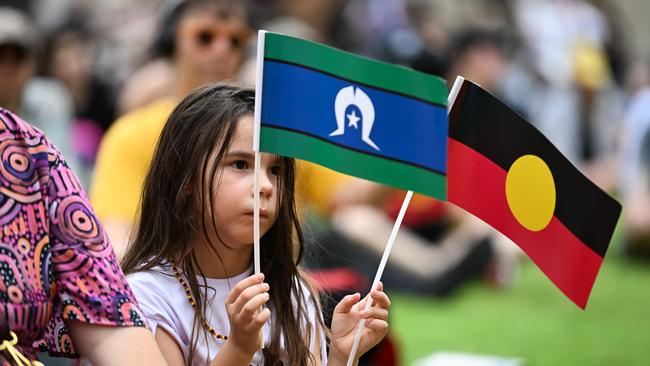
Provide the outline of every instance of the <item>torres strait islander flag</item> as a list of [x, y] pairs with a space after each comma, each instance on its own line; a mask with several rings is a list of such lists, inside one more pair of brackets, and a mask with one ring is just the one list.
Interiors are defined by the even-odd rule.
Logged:
[[451, 94], [457, 93], [449, 114], [448, 167], [448, 199], [489, 224], [515, 242], [565, 295], [581, 308], [585, 307], [621, 211], [621, 205], [600, 189], [576, 169], [538, 130], [492, 95], [473, 83], [463, 80], [459, 89], [455, 85]]
[[372, 60], [319, 44], [279, 34], [260, 31], [257, 55], [263, 55], [263, 60], [258, 59], [256, 121], [255, 151], [263, 151], [307, 160], [347, 174], [422, 193], [441, 200], [446, 200], [447, 128], [447, 86], [443, 79], [406, 68]]

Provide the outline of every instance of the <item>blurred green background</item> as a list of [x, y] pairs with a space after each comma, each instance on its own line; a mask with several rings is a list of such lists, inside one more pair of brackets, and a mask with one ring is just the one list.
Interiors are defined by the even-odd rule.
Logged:
[[526, 365], [650, 365], [650, 263], [634, 261], [623, 256], [617, 248], [610, 248], [593, 289], [586, 311], [582, 311], [563, 295], [526, 256], [509, 289], [495, 289], [478, 282], [470, 284], [448, 299], [440, 299], [392, 293], [391, 328], [396, 335], [403, 365], [412, 365], [414, 361], [435, 352], [444, 351], [485, 354], [523, 359]]

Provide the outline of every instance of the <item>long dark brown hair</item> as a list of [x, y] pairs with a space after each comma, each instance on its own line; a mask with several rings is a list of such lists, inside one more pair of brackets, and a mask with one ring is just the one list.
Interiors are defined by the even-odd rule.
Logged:
[[[122, 264], [125, 274], [149, 270], [167, 263], [167, 258], [175, 258], [183, 271], [199, 309], [195, 315], [189, 361], [191, 365], [199, 337], [211, 336], [203, 327], [205, 310], [208, 302], [205, 277], [198, 265], [193, 245], [198, 237], [208, 242], [218, 256], [215, 244], [210, 241], [209, 229], [216, 233], [214, 214], [206, 219], [205, 213], [213, 212], [212, 199], [201, 199], [203, 192], [214, 192], [218, 189], [219, 167], [234, 135], [240, 118], [252, 115], [254, 108], [254, 90], [229, 85], [215, 84], [198, 89], [186, 97], [173, 111], [161, 133], [143, 189], [139, 222], [135, 236], [131, 242]], [[304, 240], [296, 211], [294, 198], [295, 163], [293, 159], [282, 157], [280, 161], [281, 172], [278, 178], [278, 216], [274, 224], [261, 239], [261, 268], [270, 287], [269, 306], [275, 319], [270, 342], [264, 350], [266, 365], [278, 365], [281, 356], [280, 335], [284, 334], [284, 344], [290, 365], [305, 365], [312, 357], [307, 343], [316, 341], [309, 337], [311, 327], [324, 326], [317, 315], [319, 324], [308, 324], [307, 308], [308, 302], [302, 288], [306, 283], [297, 266], [303, 254]], [[216, 158], [211, 161], [207, 158], [216, 145]], [[316, 296], [312, 293], [311, 302], [319, 310]], [[286, 302], [291, 298], [295, 300], [295, 308]], [[202, 278], [201, 285], [197, 279]]]

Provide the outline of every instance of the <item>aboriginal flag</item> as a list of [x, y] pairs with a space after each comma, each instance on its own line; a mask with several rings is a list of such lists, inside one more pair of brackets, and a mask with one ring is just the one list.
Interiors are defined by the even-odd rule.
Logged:
[[607, 249], [622, 206], [596, 186], [568, 161], [543, 134], [492, 95], [473, 83], [463, 80], [455, 98], [449, 117], [450, 124], [448, 146], [448, 200], [478, 217], [508, 237], [520, 247], [561, 291], [578, 306], [584, 309]]

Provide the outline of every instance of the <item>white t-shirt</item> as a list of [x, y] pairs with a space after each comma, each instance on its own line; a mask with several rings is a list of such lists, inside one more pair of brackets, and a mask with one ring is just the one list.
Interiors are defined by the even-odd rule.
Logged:
[[[148, 271], [138, 272], [127, 276], [127, 280], [154, 334], [158, 328], [162, 328], [174, 338], [182, 350], [184, 358], [187, 364], [192, 338], [192, 332], [195, 314], [183, 288], [169, 265], [164, 264]], [[239, 282], [252, 274], [252, 268], [245, 272], [227, 279], [206, 278], [208, 288], [207, 297], [208, 303], [206, 318], [210, 326], [218, 333], [227, 336], [230, 332], [230, 326], [225, 306], [226, 299], [231, 289]], [[207, 343], [201, 326], [202, 333], [198, 336], [198, 341], [192, 366], [203, 366], [209, 364], [225, 341], [218, 339], [207, 332]], [[316, 327], [317, 321], [316, 316], [321, 316], [312, 303], [310, 294], [306, 287], [302, 284], [302, 290], [307, 302], [308, 323], [312, 324], [311, 329], [310, 339], [315, 339], [317, 328], [319, 332], [321, 359], [324, 365], [327, 360], [325, 336], [321, 327]], [[273, 312], [271, 318], [263, 327], [263, 335], [266, 345], [271, 341], [271, 330], [276, 320]], [[258, 350], [252, 360], [252, 365], [264, 365], [263, 350]], [[285, 365], [288, 365], [287, 356], [284, 352], [281, 358]], [[198, 277], [200, 287], [204, 281]], [[283, 336], [279, 342], [284, 343]], [[314, 349], [312, 344], [310, 351]]]

